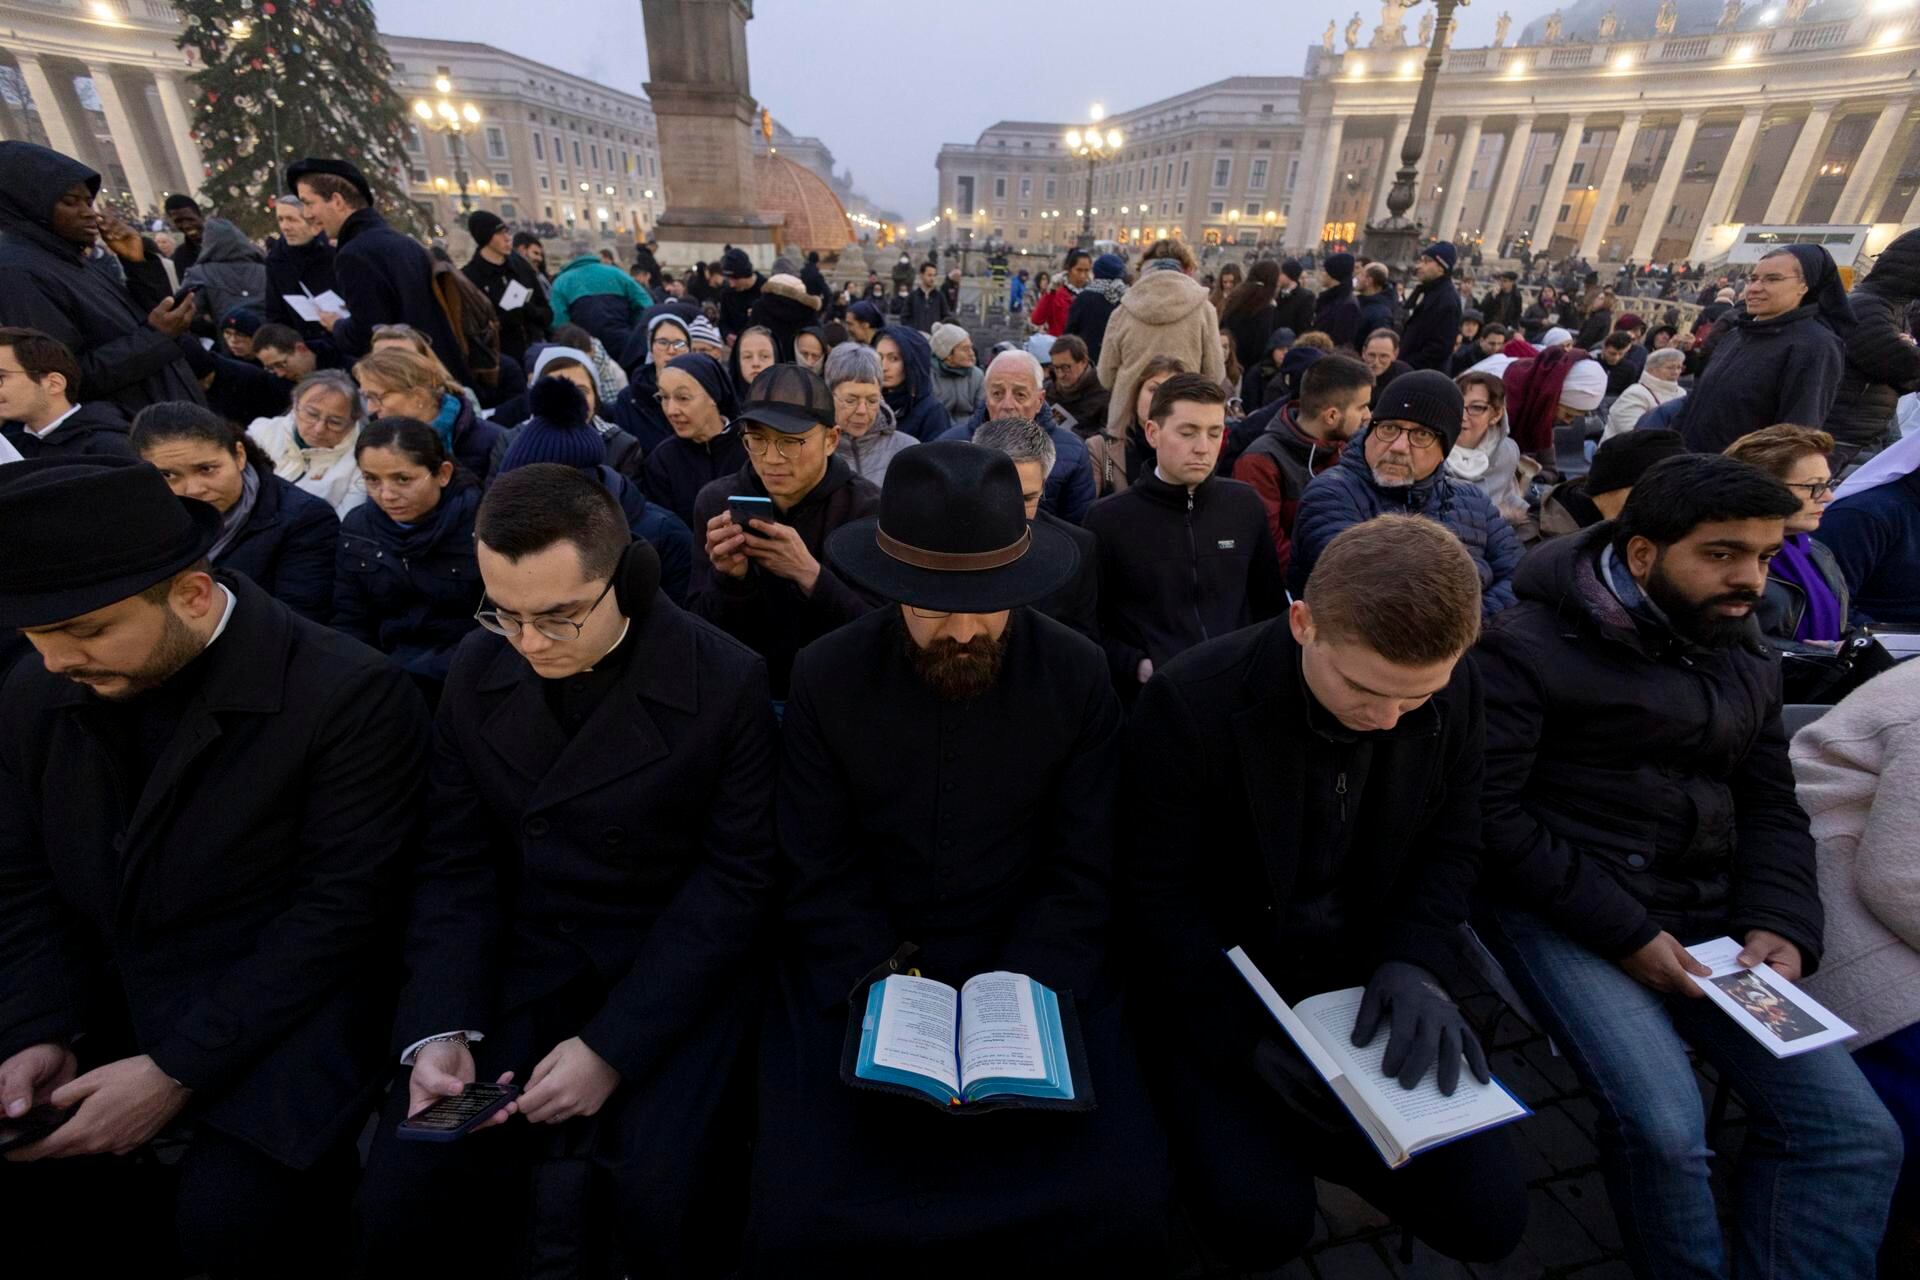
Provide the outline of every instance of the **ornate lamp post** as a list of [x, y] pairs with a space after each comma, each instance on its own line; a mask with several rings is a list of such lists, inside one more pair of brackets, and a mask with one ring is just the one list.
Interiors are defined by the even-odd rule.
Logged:
[[[1455, 9], [1467, 4], [1469, 0], [1436, 0], [1436, 19], [1424, 62], [1421, 81], [1401, 154], [1401, 164], [1387, 198], [1388, 217], [1383, 221], [1365, 226], [1364, 254], [1397, 269], [1410, 266], [1418, 252], [1423, 227], [1406, 216], [1415, 203], [1419, 161], [1424, 149], [1426, 129], [1438, 75], [1443, 61]], [[1398, 0], [1404, 8], [1413, 9], [1422, 0]]]
[[1094, 244], [1093, 215], [1098, 211], [1093, 208], [1095, 171], [1098, 160], [1116, 155], [1124, 144], [1123, 134], [1117, 129], [1102, 130], [1098, 123], [1105, 118], [1101, 104], [1094, 104], [1090, 113], [1092, 123], [1084, 130], [1071, 128], [1063, 139], [1069, 152], [1087, 158], [1086, 203], [1082, 216], [1082, 226], [1077, 247], [1090, 250]]
[[473, 211], [468, 189], [468, 178], [463, 161], [462, 136], [479, 126], [482, 118], [479, 109], [470, 101], [456, 106], [450, 99], [454, 87], [447, 76], [436, 77], [435, 87], [440, 96], [436, 103], [430, 103], [424, 98], [415, 100], [411, 108], [421, 128], [446, 135], [459, 193], [462, 215], [468, 215]]

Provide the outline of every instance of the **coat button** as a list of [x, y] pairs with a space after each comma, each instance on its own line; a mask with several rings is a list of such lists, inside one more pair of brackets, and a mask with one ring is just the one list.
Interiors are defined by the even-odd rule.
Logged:
[[1635, 869], [1640, 869], [1646, 867], [1648, 863], [1648, 859], [1643, 855], [1637, 854], [1633, 854], [1628, 856], [1626, 860], [1628, 865]]
[[550, 830], [550, 823], [545, 818], [534, 818], [527, 821], [524, 828], [527, 835], [536, 838], [544, 837]]

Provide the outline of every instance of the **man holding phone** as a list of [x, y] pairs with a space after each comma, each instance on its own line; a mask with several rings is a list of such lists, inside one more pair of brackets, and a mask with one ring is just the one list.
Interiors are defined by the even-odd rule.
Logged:
[[819, 374], [796, 364], [770, 366], [756, 378], [736, 422], [749, 456], [739, 473], [706, 484], [694, 500], [695, 526], [704, 532], [704, 551], [695, 557], [688, 607], [766, 657], [773, 698], [784, 701], [794, 654], [806, 644], [873, 609], [876, 604], [841, 578], [826, 561], [825, 540], [836, 528], [877, 513], [880, 491], [834, 455], [839, 439], [830, 390]]
[[[699, 1216], [712, 1204], [741, 1213], [746, 1150], [743, 1111], [724, 1105], [757, 1000], [748, 956], [774, 895], [774, 740], [764, 664], [737, 642], [677, 608], [659, 590], [659, 562], [597, 479], [573, 467], [539, 462], [494, 480], [474, 526], [485, 598], [443, 689], [430, 770], [430, 828], [408, 911], [407, 970], [391, 1047], [412, 1074], [391, 1092], [356, 1203], [362, 1253], [377, 1275], [520, 1275], [521, 1245], [581, 1250], [608, 1226], [573, 1219], [596, 1172], [611, 1188], [610, 1218], [622, 1266], [636, 1276], [726, 1270], [701, 1257], [739, 1234]], [[515, 1103], [488, 1119], [500, 1130], [441, 1143], [402, 1141], [401, 1123], [479, 1081], [525, 1084]], [[487, 1231], [425, 1229], [468, 1218], [484, 1204]]]

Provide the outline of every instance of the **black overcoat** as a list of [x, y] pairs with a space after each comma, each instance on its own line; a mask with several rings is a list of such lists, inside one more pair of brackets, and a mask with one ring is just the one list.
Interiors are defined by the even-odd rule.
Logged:
[[390, 926], [423, 809], [428, 723], [424, 704], [404, 674], [366, 647], [295, 615], [244, 577], [220, 574], [238, 601], [226, 630], [197, 661], [210, 664], [141, 795], [130, 796], [97, 718], [110, 710], [85, 689], [24, 660], [13, 667], [0, 702], [0, 1059], [33, 1044], [125, 1040], [194, 1092], [184, 1119], [209, 1126], [297, 1169], [310, 1166], [363, 1124], [376, 1089], [392, 1071], [386, 1046], [397, 947]]
[[394, 229], [371, 207], [356, 210], [341, 227], [334, 263], [337, 291], [351, 313], [336, 324], [331, 335], [344, 354], [353, 359], [369, 353], [374, 325], [404, 323], [427, 335], [435, 354], [457, 382], [464, 386], [472, 381], [461, 347], [434, 290], [432, 257], [418, 242]]
[[253, 464], [259, 473], [260, 490], [253, 510], [221, 556], [217, 567], [244, 574], [302, 616], [324, 624], [332, 618], [336, 555], [341, 523], [330, 504], [275, 475], [269, 467]]

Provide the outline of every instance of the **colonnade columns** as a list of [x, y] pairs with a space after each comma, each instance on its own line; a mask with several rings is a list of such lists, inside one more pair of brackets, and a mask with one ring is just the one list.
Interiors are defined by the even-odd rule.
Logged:
[[1843, 190], [1829, 221], [1836, 223], [1855, 223], [1869, 220], [1867, 205], [1900, 127], [1913, 104], [1913, 98], [1909, 96], [1890, 101], [1882, 110], [1852, 167]]
[[1496, 255], [1507, 226], [1532, 133], [1532, 117], [1519, 117], [1510, 130], [1501, 155], [1499, 176], [1484, 219], [1483, 240]]
[[191, 130], [191, 113], [186, 106], [179, 77], [162, 71], [155, 71], [155, 82], [167, 129], [185, 175], [189, 195], [199, 189], [205, 177], [205, 163]]
[[1703, 210], [1697, 232], [1687, 258], [1696, 261], [1704, 256], [1715, 230], [1726, 222], [1749, 168], [1753, 150], [1765, 109], [1757, 105], [1748, 108], [1742, 117]]
[[1700, 113], [1696, 111], [1682, 115], [1657, 178], [1649, 205], [1632, 246], [1629, 259], [1641, 263], [1649, 262], [1656, 252], [1666, 217], [1683, 176], [1700, 120]]
[[107, 64], [89, 64], [88, 71], [101, 102], [119, 163], [127, 178], [135, 206], [143, 210], [149, 206], [158, 207], [161, 200], [159, 188], [153, 182], [148, 168], [142, 139], [124, 102]]
[[1457, 231], [1463, 201], [1467, 197], [1475, 159], [1482, 136], [1482, 124], [1478, 116], [1468, 120], [1460, 137], [1460, 145], [1455, 148], [1452, 170], [1440, 196], [1440, 207], [1434, 233], [1436, 240], [1451, 240]]
[[1641, 116], [1638, 111], [1625, 114], [1610, 153], [1585, 230], [1579, 244], [1578, 255], [1591, 262], [1597, 258], [1601, 239], [1611, 219], [1633, 146], [1636, 142]]
[[1772, 224], [1791, 221], [1800, 205], [1813, 169], [1827, 139], [1827, 130], [1835, 108], [1831, 103], [1812, 105], [1761, 221]]
[[1585, 127], [1585, 115], [1570, 115], [1564, 126], [1533, 231], [1531, 250], [1535, 255], [1550, 251], [1553, 230], [1558, 220], [1558, 211], [1566, 190], [1575, 156]]
[[1377, 175], [1370, 205], [1369, 222], [1380, 222], [1389, 215], [1386, 202], [1401, 162], [1401, 157], [1409, 127], [1408, 117], [1403, 115], [1396, 120], [1383, 161]]
[[1346, 120], [1344, 116], [1334, 115], [1330, 119], [1326, 130], [1324, 148], [1315, 165], [1305, 219], [1308, 238], [1304, 245], [1317, 253], [1322, 243], [1334, 183], [1336, 179]]
[[68, 156], [85, 161], [80, 153], [63, 105], [45, 68], [36, 56], [22, 52], [14, 55], [46, 134], [51, 148]]

